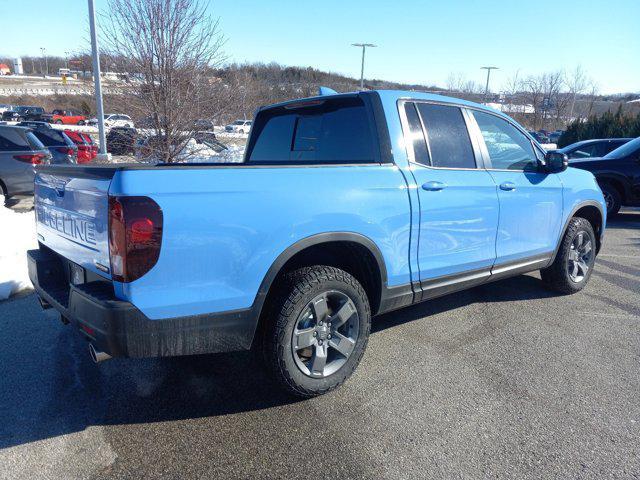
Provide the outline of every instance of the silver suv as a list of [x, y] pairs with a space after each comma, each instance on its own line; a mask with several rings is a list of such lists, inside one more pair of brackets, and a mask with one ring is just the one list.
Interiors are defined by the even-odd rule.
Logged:
[[51, 155], [30, 129], [22, 127], [0, 125], [0, 194], [4, 195], [6, 199], [15, 195], [28, 195], [33, 194], [34, 188], [35, 165], [50, 163]]

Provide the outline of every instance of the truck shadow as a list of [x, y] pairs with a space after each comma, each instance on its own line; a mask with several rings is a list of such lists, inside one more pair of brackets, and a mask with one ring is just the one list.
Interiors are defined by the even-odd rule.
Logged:
[[612, 217], [607, 219], [607, 229], [640, 229], [640, 209], [634, 208], [636, 209], [624, 209], [619, 213]]
[[[0, 352], [3, 386], [0, 396], [0, 410], [3, 420], [0, 425], [0, 449], [83, 430], [92, 425], [123, 425], [211, 417], [272, 408], [300, 402], [280, 392], [267, 377], [258, 355], [252, 352], [159, 359], [114, 359], [96, 366], [90, 361], [86, 341], [49, 315], [43, 315], [33, 295], [7, 302], [17, 311], [25, 311], [21, 322], [0, 310], [0, 327], [13, 339]], [[522, 276], [437, 299], [375, 318], [372, 331], [373, 335], [397, 325], [477, 302], [518, 300], [552, 297], [536, 277]]]

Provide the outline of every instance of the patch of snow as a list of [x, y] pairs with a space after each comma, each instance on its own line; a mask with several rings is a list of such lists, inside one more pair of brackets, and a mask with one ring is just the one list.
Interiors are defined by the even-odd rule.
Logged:
[[4, 197], [0, 195], [0, 300], [6, 299], [11, 295], [32, 287], [28, 274], [26, 250], [37, 248], [37, 242], [35, 228], [35, 218], [33, 212], [17, 213], [4, 206]]

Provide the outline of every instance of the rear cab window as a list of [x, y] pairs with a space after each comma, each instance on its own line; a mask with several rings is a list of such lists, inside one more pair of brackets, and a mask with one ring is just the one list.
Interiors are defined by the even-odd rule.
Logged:
[[357, 96], [348, 96], [297, 102], [260, 111], [253, 123], [252, 134], [245, 161], [251, 163], [267, 163], [271, 162], [284, 163], [371, 163], [380, 161], [372, 119], [362, 99]]

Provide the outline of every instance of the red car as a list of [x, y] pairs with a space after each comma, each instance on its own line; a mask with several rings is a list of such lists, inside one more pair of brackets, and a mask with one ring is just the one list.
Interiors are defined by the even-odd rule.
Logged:
[[56, 109], [52, 111], [52, 114], [47, 115], [43, 115], [43, 119], [44, 119], [50, 123], [60, 124], [75, 125], [85, 125], [87, 120], [86, 116], [78, 114], [69, 110]]
[[65, 134], [78, 146], [78, 152], [77, 163], [79, 164], [88, 163], [96, 157], [97, 153], [97, 147], [89, 135], [85, 133], [69, 130], [64, 130]]

